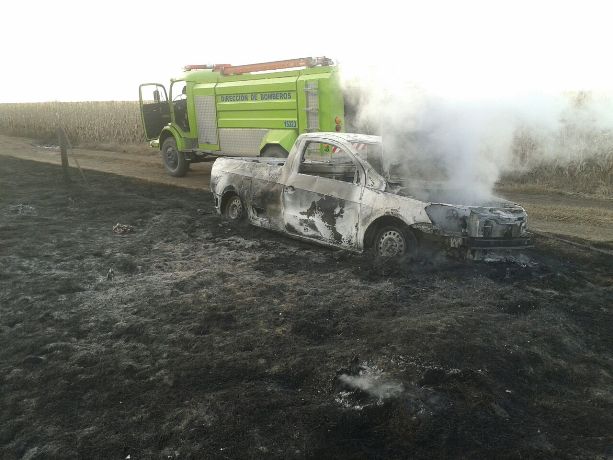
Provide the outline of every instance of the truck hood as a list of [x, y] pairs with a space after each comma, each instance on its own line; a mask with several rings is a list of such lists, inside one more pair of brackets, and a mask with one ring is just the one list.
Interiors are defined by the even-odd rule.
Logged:
[[514, 204], [506, 200], [481, 191], [477, 188], [473, 189], [469, 189], [451, 186], [445, 182], [408, 180], [406, 181], [388, 181], [386, 189], [387, 192], [431, 203], [443, 203], [451, 205], [495, 207], [499, 206], [503, 207]]

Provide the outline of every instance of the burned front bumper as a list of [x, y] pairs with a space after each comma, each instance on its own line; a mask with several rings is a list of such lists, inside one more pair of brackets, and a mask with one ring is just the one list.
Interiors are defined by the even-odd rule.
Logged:
[[532, 246], [530, 238], [526, 237], [520, 237], [522, 238], [504, 239], [469, 238], [466, 246], [470, 249], [522, 249]]
[[517, 205], [508, 204], [500, 206], [459, 206], [440, 204], [427, 206], [426, 210], [433, 223], [433, 233], [446, 240], [449, 248], [462, 248], [472, 250], [513, 250], [526, 248], [532, 246], [527, 229], [527, 215], [524, 209]]
[[447, 243], [448, 247], [453, 248], [463, 248], [471, 250], [517, 250], [532, 247], [531, 239], [527, 236], [511, 238], [489, 238], [473, 237], [451, 236], [443, 236]]

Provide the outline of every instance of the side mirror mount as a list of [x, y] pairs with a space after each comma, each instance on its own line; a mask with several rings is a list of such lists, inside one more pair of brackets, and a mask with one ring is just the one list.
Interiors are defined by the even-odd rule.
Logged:
[[159, 103], [160, 101], [160, 93], [158, 89], [157, 89], [153, 91], [153, 96], [156, 103]]

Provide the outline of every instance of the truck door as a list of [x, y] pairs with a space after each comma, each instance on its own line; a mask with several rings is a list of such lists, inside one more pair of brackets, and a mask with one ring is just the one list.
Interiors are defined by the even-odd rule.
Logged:
[[139, 85], [139, 100], [142, 120], [147, 140], [158, 138], [164, 126], [170, 122], [170, 109], [166, 91], [163, 85], [155, 83], [148, 83]]
[[286, 231], [300, 236], [322, 241], [336, 246], [349, 247], [356, 247], [361, 195], [363, 187], [364, 171], [360, 164], [354, 160], [351, 154], [340, 145], [323, 141], [309, 141], [298, 158], [300, 164], [288, 178], [283, 189], [283, 216]]

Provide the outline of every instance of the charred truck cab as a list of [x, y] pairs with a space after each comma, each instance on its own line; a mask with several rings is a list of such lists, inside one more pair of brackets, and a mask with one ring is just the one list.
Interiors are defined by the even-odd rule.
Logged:
[[174, 176], [184, 176], [192, 163], [212, 160], [220, 156], [287, 157], [289, 151], [300, 134], [318, 131], [344, 132], [344, 102], [337, 70], [330, 59], [319, 57], [235, 66], [224, 64], [186, 66], [184, 75], [171, 81], [169, 91], [160, 83], [146, 83], [139, 86], [139, 99], [145, 134], [151, 145], [161, 151], [163, 163], [168, 173]]

